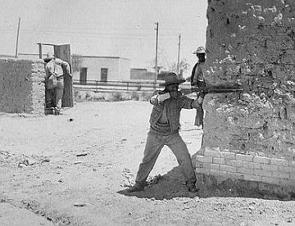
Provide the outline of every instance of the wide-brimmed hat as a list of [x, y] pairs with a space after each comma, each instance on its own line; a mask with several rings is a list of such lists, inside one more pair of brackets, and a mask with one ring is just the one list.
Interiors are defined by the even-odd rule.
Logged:
[[204, 47], [202, 46], [201, 46], [197, 48], [196, 51], [193, 52], [193, 54], [197, 54], [206, 53], [206, 51]]
[[43, 59], [46, 63], [47, 62], [53, 59], [54, 58], [54, 54], [50, 53], [47, 53], [45, 58]]
[[161, 73], [160, 73], [164, 81], [164, 83], [160, 83], [159, 86], [167, 86], [173, 84], [177, 84], [177, 85], [185, 82], [185, 79], [182, 79], [178, 78], [178, 77], [175, 73], [171, 72], [163, 72]]

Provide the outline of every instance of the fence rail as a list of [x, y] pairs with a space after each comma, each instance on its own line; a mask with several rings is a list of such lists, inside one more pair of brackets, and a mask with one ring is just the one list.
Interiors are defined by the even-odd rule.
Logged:
[[[87, 91], [101, 92], [128, 91], [147, 92], [151, 92], [155, 89], [159, 89], [160, 88], [159, 84], [163, 83], [161, 82], [154, 83], [153, 81], [107, 81], [89, 80], [81, 82], [80, 80], [74, 80], [73, 83], [75, 89]], [[188, 87], [186, 86], [190, 84], [181, 84], [182, 87]]]

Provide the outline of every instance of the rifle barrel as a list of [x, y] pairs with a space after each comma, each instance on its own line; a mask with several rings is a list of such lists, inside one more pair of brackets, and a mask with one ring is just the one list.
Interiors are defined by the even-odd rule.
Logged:
[[179, 90], [185, 95], [195, 92], [202, 92], [207, 94], [210, 93], [227, 93], [238, 92], [242, 92], [243, 90], [242, 88], [238, 88], [230, 87], [226, 88], [222, 87], [215, 87], [213, 88], [208, 87], [204, 88], [190, 88], [188, 89], [186, 88]]

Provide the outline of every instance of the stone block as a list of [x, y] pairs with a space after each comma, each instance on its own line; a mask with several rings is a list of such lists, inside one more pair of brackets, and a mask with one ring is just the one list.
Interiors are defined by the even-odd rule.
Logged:
[[254, 162], [259, 163], [270, 164], [270, 158], [266, 157], [254, 156], [253, 161]]
[[203, 163], [201, 162], [196, 161], [195, 163], [195, 167], [198, 168], [203, 168]]
[[220, 165], [220, 169], [221, 171], [232, 172], [237, 172], [237, 171], [236, 167], [225, 165]]
[[224, 158], [229, 159], [235, 159], [236, 158], [236, 154], [232, 152], [221, 152], [221, 156]]
[[220, 164], [216, 164], [212, 163], [211, 165], [210, 163], [210, 169], [216, 170], [220, 170]]
[[246, 174], [253, 175], [254, 171], [252, 168], [238, 167], [237, 170], [238, 173]]
[[288, 166], [277, 166], [278, 171], [280, 172], [287, 173], [291, 173], [293, 170], [293, 168]]
[[246, 167], [248, 166], [247, 162], [244, 162], [240, 160], [227, 160], [225, 161], [227, 166], [228, 165], [235, 167]]
[[213, 158], [213, 163], [216, 164], [225, 164], [224, 158], [214, 157]]
[[276, 178], [286, 179], [290, 179], [290, 173], [282, 172], [278, 172], [280, 171], [276, 172], [274, 172], [273, 171], [272, 176]]
[[238, 160], [252, 162], [253, 160], [253, 156], [251, 155], [237, 154], [236, 155], [236, 159]]
[[211, 165], [212, 163], [205, 162], [201, 163], [203, 164], [203, 168], [207, 169], [211, 169]]
[[271, 158], [270, 160], [270, 164], [272, 165], [287, 166], [289, 165], [288, 161], [284, 159]]
[[261, 163], [260, 166], [261, 166], [261, 170], [272, 171], [278, 171], [278, 166], [276, 165], [265, 164]]
[[255, 169], [253, 170], [254, 174], [255, 175], [268, 177], [272, 177], [272, 172], [270, 171], [259, 169]]
[[212, 157], [210, 156], [205, 156], [197, 155], [196, 158], [196, 160], [204, 163], [212, 163]]
[[261, 167], [262, 163], [251, 162], [247, 163], [250, 165], [248, 166], [254, 169], [261, 169], [262, 165]]
[[210, 174], [215, 175], [226, 177], [228, 177], [228, 172], [227, 171], [217, 170], [211, 169], [210, 172]]

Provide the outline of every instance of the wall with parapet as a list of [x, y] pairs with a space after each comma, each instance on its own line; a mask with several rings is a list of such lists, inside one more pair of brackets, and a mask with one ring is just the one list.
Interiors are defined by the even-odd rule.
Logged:
[[1, 58], [0, 61], [0, 112], [17, 113], [25, 113], [40, 114], [44, 114], [45, 94], [44, 78], [45, 78], [44, 64], [42, 60], [30, 61], [32, 60], [23, 60], [15, 59]]
[[226, 178], [232, 178], [250, 181], [263, 182], [276, 185], [290, 186], [294, 191], [295, 183], [295, 50], [295, 1], [291, 0], [209, 0], [207, 14], [208, 20], [206, 48], [207, 52], [206, 67], [204, 73], [207, 84], [218, 85], [240, 84], [244, 88], [244, 93], [220, 94], [207, 94], [204, 101], [205, 116], [203, 142], [201, 150], [195, 156], [196, 171], [203, 174]]

